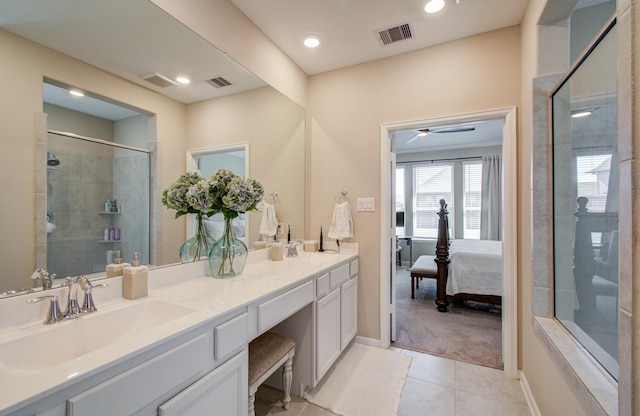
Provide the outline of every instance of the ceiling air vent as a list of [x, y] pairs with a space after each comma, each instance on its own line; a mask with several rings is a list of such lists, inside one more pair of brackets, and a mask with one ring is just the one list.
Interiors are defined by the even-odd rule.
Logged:
[[153, 73], [142, 76], [142, 78], [150, 83], [159, 87], [164, 88], [171, 86], [176, 85], [176, 83], [170, 79], [160, 74], [156, 73]]
[[207, 80], [208, 83], [217, 88], [227, 87], [232, 85], [232, 83], [221, 76], [218, 76]]
[[400, 41], [412, 38], [412, 31], [409, 23], [405, 23], [400, 25], [384, 29], [376, 30], [378, 39], [382, 46], [383, 46]]

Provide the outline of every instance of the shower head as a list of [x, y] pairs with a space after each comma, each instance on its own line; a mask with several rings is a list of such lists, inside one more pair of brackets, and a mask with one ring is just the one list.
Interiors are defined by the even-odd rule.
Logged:
[[60, 163], [60, 161], [56, 158], [54, 154], [50, 152], [48, 152], [47, 155], [47, 165], [50, 166], [58, 166]]

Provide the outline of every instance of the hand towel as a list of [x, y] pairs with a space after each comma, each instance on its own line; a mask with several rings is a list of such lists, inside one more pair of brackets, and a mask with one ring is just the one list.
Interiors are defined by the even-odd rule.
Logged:
[[261, 204], [262, 206], [262, 217], [260, 227], [260, 234], [268, 236], [275, 236], [277, 232], [278, 221], [276, 217], [275, 206], [272, 204], [267, 203], [263, 201]]
[[348, 201], [342, 203], [336, 204], [334, 208], [332, 222], [329, 229], [328, 237], [334, 239], [341, 239], [353, 237], [353, 223], [351, 215], [350, 208]]

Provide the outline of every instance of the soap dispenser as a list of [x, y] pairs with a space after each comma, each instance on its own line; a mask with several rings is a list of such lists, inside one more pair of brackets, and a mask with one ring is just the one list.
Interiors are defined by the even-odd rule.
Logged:
[[148, 292], [148, 267], [140, 264], [140, 253], [134, 253], [134, 258], [130, 266], [125, 267], [122, 282], [123, 286], [122, 288], [123, 298], [131, 300], [147, 296]]
[[131, 265], [127, 263], [123, 263], [120, 253], [120, 250], [114, 250], [114, 259], [113, 263], [106, 266], [106, 277], [115, 277], [123, 275], [123, 271], [125, 267], [130, 266]]

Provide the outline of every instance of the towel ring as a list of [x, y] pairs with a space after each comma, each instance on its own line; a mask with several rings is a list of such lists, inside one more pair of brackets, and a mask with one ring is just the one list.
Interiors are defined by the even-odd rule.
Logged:
[[264, 199], [265, 201], [266, 202], [271, 204], [274, 205], [277, 203], [278, 199], [278, 194], [276, 193], [270, 193], [272, 194], [267, 194]]
[[348, 201], [349, 197], [348, 194], [348, 192], [345, 188], [338, 193], [337, 192], [334, 196], [334, 203], [340, 203]]

